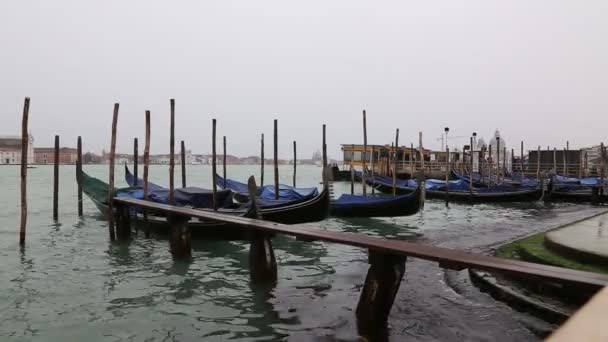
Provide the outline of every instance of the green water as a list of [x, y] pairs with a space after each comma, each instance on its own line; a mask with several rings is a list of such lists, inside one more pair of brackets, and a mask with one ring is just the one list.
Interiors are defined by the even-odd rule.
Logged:
[[[279, 279], [275, 289], [252, 288], [249, 281], [247, 244], [241, 242], [194, 241], [192, 262], [173, 261], [166, 239], [139, 236], [128, 242], [110, 242], [105, 222], [91, 202], [85, 198], [83, 218], [78, 218], [76, 212], [76, 189], [73, 166], [62, 166], [60, 174], [60, 219], [56, 224], [52, 219], [52, 166], [43, 166], [28, 170], [29, 215], [26, 247], [22, 250], [18, 247], [19, 207], [19, 167], [0, 166], [1, 204], [0, 228], [0, 341], [160, 341], [225, 340], [256, 341], [267, 340], [324, 341], [357, 339], [354, 311], [368, 265], [366, 250], [333, 244], [299, 242], [279, 236], [273, 240], [278, 264]], [[391, 340], [527, 341], [537, 339], [527, 327], [546, 324], [495, 301], [472, 286], [466, 272], [444, 271], [433, 263], [409, 258], [405, 276], [389, 320]], [[428, 201], [423, 212], [410, 217], [374, 219], [329, 219], [318, 224], [324, 229], [362, 233], [472, 251], [485, 251], [503, 241], [561, 224], [598, 211], [589, 206], [529, 204], [471, 206]], [[190, 166], [188, 170], [188, 185], [209, 186], [211, 175], [209, 166]], [[320, 167], [303, 166], [298, 169], [298, 185], [307, 186], [320, 183]], [[229, 166], [228, 177], [244, 180], [251, 174], [258, 175], [260, 166]], [[152, 166], [149, 180], [167, 185], [168, 166]], [[107, 165], [84, 166], [87, 173], [107, 180]], [[291, 184], [291, 167], [281, 166], [281, 182]], [[350, 184], [335, 183], [336, 192], [350, 191]], [[117, 166], [118, 185], [124, 184], [122, 167]], [[266, 184], [273, 179], [267, 166]], [[176, 167], [176, 183], [180, 184], [180, 170]]]

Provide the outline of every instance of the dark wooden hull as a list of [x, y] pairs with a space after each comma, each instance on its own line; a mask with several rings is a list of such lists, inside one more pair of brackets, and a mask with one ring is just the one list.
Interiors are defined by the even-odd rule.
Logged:
[[[448, 194], [448, 201], [474, 203], [514, 202], [522, 202], [539, 201], [543, 196], [543, 191], [539, 187], [538, 189], [526, 190], [519, 190], [510, 192], [492, 193], [477, 192], [473, 191], [473, 193], [460, 191], [450, 191]], [[437, 199], [445, 199], [446, 195], [445, 191], [425, 190], [426, 198]], [[376, 188], [382, 192], [387, 193], [392, 193], [393, 189], [392, 187], [384, 185], [378, 185]], [[413, 189], [401, 187], [397, 187], [397, 193], [406, 193], [415, 191]]]
[[290, 205], [273, 208], [264, 209], [260, 209], [260, 214], [262, 219], [275, 222], [287, 224], [294, 224], [321, 221], [328, 217], [330, 206], [330, 197], [328, 189], [324, 189], [316, 196], [308, 200]]
[[421, 191], [417, 189], [415, 192], [409, 194], [401, 195], [391, 198], [387, 198], [387, 201], [380, 202], [344, 204], [332, 203], [330, 212], [332, 216], [343, 217], [390, 217], [407, 216], [415, 214], [419, 211], [423, 204], [423, 200]]
[[[241, 227], [229, 224], [209, 221], [203, 221], [196, 219], [191, 219], [188, 223], [192, 238], [199, 239], [243, 240], [248, 240], [252, 237], [251, 232]], [[146, 220], [142, 214], [138, 214], [132, 213], [131, 217], [132, 221], [132, 228], [144, 231], [147, 229], [151, 232], [157, 235], [166, 236], [170, 235], [171, 231], [171, 226], [168, 222], [166, 217], [160, 216], [153, 213], [149, 213]], [[108, 209], [107, 205], [99, 202], [92, 198], [90, 198], [103, 215], [107, 218]], [[255, 210], [242, 213], [241, 216], [255, 218]]]

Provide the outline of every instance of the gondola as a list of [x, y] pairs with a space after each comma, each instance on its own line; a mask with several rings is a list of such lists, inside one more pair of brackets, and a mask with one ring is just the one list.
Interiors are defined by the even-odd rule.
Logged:
[[332, 216], [343, 217], [389, 217], [408, 216], [417, 213], [423, 205], [424, 201], [422, 189], [418, 188], [414, 192], [393, 196], [367, 196], [343, 194], [336, 200], [331, 202], [330, 212]]
[[[326, 218], [329, 214], [330, 193], [326, 185], [323, 190], [315, 195], [296, 200], [273, 200], [257, 199], [259, 209], [258, 213], [260, 218], [265, 220], [287, 224], [294, 224], [320, 221]], [[229, 211], [233, 213], [244, 213], [250, 210], [251, 204], [235, 204], [235, 209], [226, 209], [225, 212]], [[129, 185], [135, 184], [135, 177], [131, 174], [125, 165], [125, 179]], [[164, 189], [163, 187], [153, 184], [158, 189]], [[140, 178], [136, 184], [142, 184], [143, 182]]]
[[[423, 202], [422, 193], [420, 190], [397, 196], [367, 196], [343, 194], [337, 199], [330, 202], [330, 214], [333, 216], [350, 217], [391, 217], [412, 215], [418, 212]], [[281, 185], [279, 196], [279, 200], [288, 200], [294, 196], [311, 193], [308, 189], [301, 189], [295, 188], [285, 185]], [[217, 184], [236, 191], [246, 189], [247, 185], [241, 182], [229, 179], [224, 180], [221, 176], [217, 176]], [[268, 196], [262, 201], [268, 201]], [[273, 191], [270, 195], [275, 195]], [[260, 193], [260, 188], [257, 192]]]
[[[250, 238], [250, 232], [240, 227], [225, 223], [195, 219], [191, 219], [188, 223], [192, 238], [198, 238], [239, 239], [246, 239]], [[82, 190], [104, 216], [107, 216], [109, 210], [107, 197], [109, 188], [108, 184], [96, 178], [90, 176], [83, 171], [81, 180]], [[165, 216], [156, 214], [153, 212], [148, 212], [145, 219], [141, 210], [136, 210], [132, 209], [131, 214], [134, 226], [140, 226], [153, 232], [160, 235], [170, 235], [171, 227]], [[115, 189], [115, 195], [118, 197], [131, 197], [136, 198], [140, 197], [141, 188], [135, 187]], [[257, 216], [255, 207], [251, 206], [246, 212], [235, 213], [241, 217], [254, 218]]]
[[548, 185], [548, 198], [552, 200], [571, 202], [582, 202], [603, 203], [608, 201], [608, 194], [602, 194], [601, 180], [596, 177], [580, 178], [570, 178], [557, 175], [552, 175]]
[[[296, 188], [283, 184], [279, 184], [279, 201], [301, 201], [311, 199], [319, 194], [317, 187], [307, 188]], [[230, 179], [226, 179], [216, 174], [216, 185], [223, 189], [233, 191], [235, 200], [240, 203], [245, 203], [249, 202], [249, 198], [248, 185], [244, 183]], [[274, 185], [268, 185], [257, 188], [256, 197], [263, 203], [260, 203], [260, 207], [265, 207], [267, 205], [274, 205], [275, 197], [275, 189]]]
[[[448, 181], [448, 187], [447, 197], [449, 201], [467, 202], [474, 203], [497, 202], [511, 202], [534, 201], [540, 200], [543, 196], [543, 189], [541, 185], [534, 188], [525, 188], [517, 189], [511, 186], [507, 186], [475, 187], [471, 190], [468, 183], [462, 180]], [[429, 179], [425, 181], [425, 193], [427, 198], [446, 199], [445, 181]], [[375, 175], [372, 183], [371, 177], [366, 177], [369, 183], [380, 191], [388, 193], [392, 193], [393, 189], [393, 182], [391, 178], [382, 176]], [[417, 181], [411, 180], [397, 180], [396, 191], [399, 193], [404, 193], [413, 192], [417, 187]]]

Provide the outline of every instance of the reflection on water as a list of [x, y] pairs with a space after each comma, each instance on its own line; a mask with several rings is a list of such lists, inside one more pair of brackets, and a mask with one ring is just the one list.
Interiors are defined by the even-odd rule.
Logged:
[[[246, 341], [275, 340], [287, 337], [294, 340], [358, 340], [354, 311], [368, 267], [366, 251], [360, 248], [317, 242], [303, 242], [279, 235], [273, 239], [278, 268], [278, 280], [275, 287], [259, 287], [251, 284], [248, 266], [248, 244], [243, 242], [211, 241], [193, 241], [193, 258], [187, 262], [172, 260], [168, 241], [163, 238], [144, 238], [142, 232], [129, 241], [109, 242], [106, 224], [91, 202], [85, 199], [83, 219], [76, 216], [76, 192], [73, 167], [61, 167], [60, 220], [52, 223], [50, 187], [52, 167], [40, 167], [29, 171], [29, 218], [27, 244], [23, 250], [18, 247], [18, 168], [0, 167], [0, 184], [4, 190], [0, 202], [4, 210], [0, 220], [0, 333], [3, 341], [115, 341], [218, 340], [233, 339]], [[406, 273], [390, 317], [388, 334], [392, 340], [476, 340], [527, 341], [536, 339], [526, 326], [545, 324], [491, 299], [471, 285], [466, 272], [444, 271], [434, 263], [409, 258], [406, 265]], [[540, 202], [531, 204], [469, 205], [451, 203], [448, 209], [442, 201], [428, 201], [423, 212], [410, 217], [330, 219], [319, 224], [323, 229], [350, 232], [474, 251], [485, 251], [498, 243], [582, 217], [598, 210], [590, 207], [563, 204], [547, 205]], [[188, 180], [192, 185], [210, 185], [210, 169], [204, 165], [188, 168]], [[320, 167], [299, 167], [298, 185], [319, 184]], [[235, 166], [228, 169], [229, 177], [241, 179], [258, 172], [259, 167]], [[166, 166], [152, 166], [150, 180], [165, 184]], [[107, 166], [85, 166], [86, 171], [101, 178], [107, 171]], [[291, 180], [290, 167], [281, 167], [281, 178], [288, 184]], [[348, 183], [334, 186], [336, 193], [351, 191]]]

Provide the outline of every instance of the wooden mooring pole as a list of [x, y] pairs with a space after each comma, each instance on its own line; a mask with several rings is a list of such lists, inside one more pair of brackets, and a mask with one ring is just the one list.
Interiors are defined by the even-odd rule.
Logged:
[[449, 147], [446, 146], [446, 163], [445, 182], [445, 202], [446, 206], [448, 206], [449, 200], [449, 178], [450, 168], [449, 166], [450, 162], [449, 157], [450, 159], [450, 152]]
[[469, 191], [472, 197], [473, 191], [473, 175], [474, 157], [473, 142], [473, 138], [471, 135], [470, 140], [470, 148], [471, 146], [470, 153], [471, 157], [470, 159], [470, 163], [469, 182]]
[[186, 154], [185, 143], [182, 139], [181, 142], [180, 158], [181, 166], [181, 172], [182, 184], [182, 188], [185, 188], [187, 184], [186, 179]]
[[[324, 162], [324, 166], [322, 168], [322, 180], [324, 188], [324, 189], [328, 189], [329, 185], [329, 181], [331, 180], [331, 176], [332, 172], [327, 168], [328, 164], [327, 148], [326, 137], [326, 124], [323, 124], [322, 128], [322, 158]], [[334, 193], [333, 192], [333, 187], [330, 192]]]
[[522, 141], [521, 140], [520, 158], [520, 168], [522, 180], [523, 182], [524, 176], [524, 142]]
[[217, 157], [216, 146], [216, 119], [213, 119], [212, 122], [212, 180], [213, 202], [213, 211], [217, 211], [218, 207], [217, 192], [217, 172], [216, 167], [217, 169], [216, 161]]
[[[271, 239], [272, 235], [257, 231], [256, 231], [251, 239], [249, 255], [250, 275], [253, 284], [272, 285], [276, 283], [277, 279], [277, 265]], [[257, 186], [252, 175], [248, 180], [248, 190], [252, 203], [257, 209], [257, 201], [256, 197], [257, 191]]]
[[114, 183], [115, 161], [116, 142], [117, 120], [118, 120], [119, 104], [115, 102], [114, 107], [112, 124], [111, 137], [111, 142], [109, 166], [109, 176], [108, 199], [108, 210], [107, 214], [110, 240], [115, 241], [114, 216], [113, 200], [114, 194]]
[[553, 172], [557, 173], [557, 161], [556, 152], [556, 148], [554, 148], [553, 151]]
[[497, 184], [500, 184], [501, 180], [501, 176], [500, 159], [500, 137], [496, 137], [496, 143], [497, 141], [496, 150], [496, 165], [497, 171], [496, 175], [497, 179]]
[[355, 172], [353, 164], [354, 162], [354, 150], [355, 146], [354, 143], [351, 147], [351, 162], [350, 166], [351, 180], [351, 195], [354, 195], [354, 190], [355, 176]]
[[567, 160], [566, 154], [567, 152], [566, 148], [564, 148], [563, 153], [563, 173], [565, 177], [568, 177]]
[[227, 156], [227, 145], [226, 136], [223, 136], [223, 158], [222, 162], [223, 170], [223, 186], [224, 190], [226, 188], [227, 168], [226, 160]]
[[366, 187], [365, 172], [366, 174], [367, 142], [367, 131], [366, 116], [366, 112], [367, 111], [363, 110], [363, 131], [364, 143], [362, 155], [362, 171], [361, 178], [363, 195], [366, 196], [367, 192]]
[[264, 135], [262, 132], [261, 137], [261, 156], [260, 160], [261, 164], [260, 177], [260, 187], [263, 187], [264, 185], [264, 142]]
[[28, 157], [29, 137], [28, 126], [29, 114], [30, 98], [26, 97], [24, 101], [23, 113], [22, 117], [21, 156], [20, 185], [21, 209], [20, 223], [19, 240], [19, 244], [23, 247], [25, 243], [26, 236], [27, 216], [27, 171]]
[[[145, 136], [144, 157], [143, 161], [144, 163], [143, 178], [143, 182], [144, 200], [148, 200], [148, 190], [149, 182], [148, 184], [149, 168], [150, 140], [151, 131], [150, 127], [151, 123], [150, 111], [146, 109], [145, 114]], [[145, 225], [144, 232], [146, 238], [150, 238], [150, 231], [147, 222], [147, 210], [144, 209], [143, 213]]]
[[492, 165], [493, 161], [492, 154], [492, 144], [489, 144], [488, 147], [488, 163], [487, 161], [488, 167], [488, 184], [487, 182], [488, 188], [491, 186], [492, 182]]
[[274, 181], [275, 195], [275, 199], [278, 200], [279, 198], [279, 181], [278, 158], [278, 121], [276, 118], [274, 121], [274, 131], [273, 135], [274, 145], [273, 147], [274, 151], [273, 161], [274, 165]]
[[375, 150], [373, 145], [372, 144], [371, 151], [371, 162], [370, 160], [371, 166], [371, 184], [372, 182], [371, 189], [371, 193], [374, 194], [375, 194], [375, 163], [374, 158], [375, 160]]
[[539, 179], [540, 179], [541, 161], [541, 149], [540, 144], [537, 149], [537, 165], [536, 178]]
[[296, 185], [297, 165], [297, 151], [296, 142], [294, 139], [293, 144], [293, 186], [295, 189]]
[[606, 162], [606, 149], [603, 142], [600, 145], [600, 160], [601, 164], [600, 171], [600, 202], [604, 201], [603, 200], [603, 197], [605, 193], [605, 186], [604, 182], [605, 178]]
[[505, 145], [503, 148], [503, 156], [502, 173], [502, 178], [504, 182], [505, 172], [506, 171], [508, 171], [507, 162], [506, 164], [507, 157], [506, 159], [507, 153], [507, 148]]
[[423, 143], [423, 133], [421, 132], [419, 132], [419, 146], [420, 160], [422, 172], [422, 178], [425, 179], [425, 169], [424, 162]]
[[175, 103], [174, 99], [170, 99], [170, 143], [169, 166], [169, 202], [171, 205], [175, 205], [174, 180], [175, 156], [174, 157], [175, 151], [175, 141], [174, 137], [175, 129]]
[[137, 186], [138, 186], [138, 157], [139, 159], [138, 152], [138, 138], [134, 138], [134, 142], [133, 146], [134, 146], [133, 158], [134, 170], [133, 168], [134, 174], [134, 185]]
[[77, 159], [76, 168], [77, 190], [77, 204], [78, 216], [81, 217], [83, 216], [83, 203], [82, 180], [82, 141], [81, 136], [77, 136]]
[[411, 169], [410, 174], [410, 178], [414, 179], [415, 177], [415, 173], [416, 153], [413, 146], [413, 143], [410, 143], [410, 166]]
[[393, 196], [396, 196], [397, 172], [397, 164], [399, 145], [398, 146], [399, 134], [399, 128], [396, 129], [395, 145], [393, 161]]
[[54, 165], [53, 198], [53, 220], [56, 221], [58, 220], [58, 202], [59, 180], [59, 136], [55, 134], [54, 151]]

